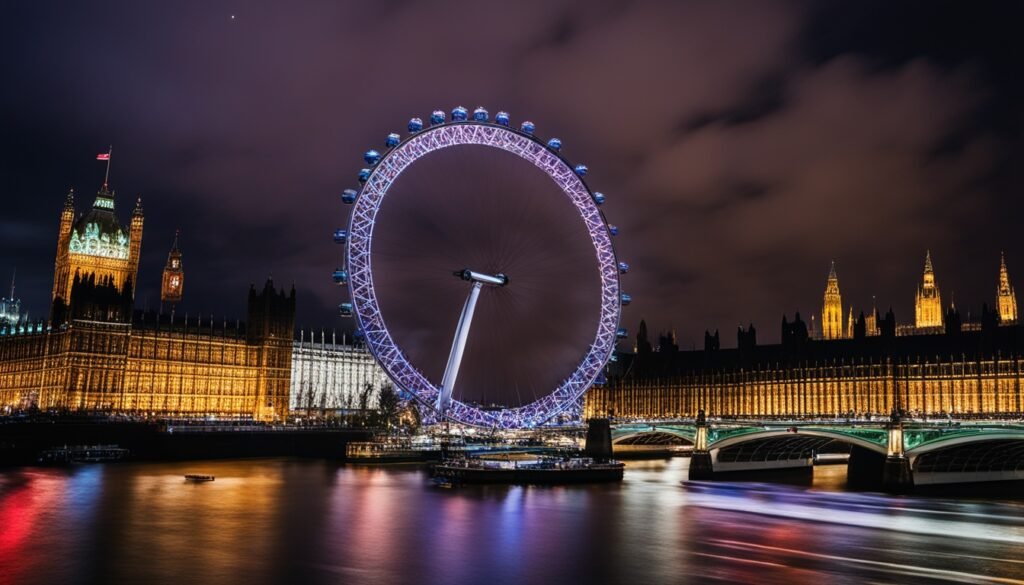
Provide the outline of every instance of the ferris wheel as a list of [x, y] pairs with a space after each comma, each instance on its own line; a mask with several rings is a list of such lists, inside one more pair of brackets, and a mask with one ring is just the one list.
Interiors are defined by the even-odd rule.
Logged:
[[[420, 118], [411, 118], [406, 137], [393, 132], [386, 137], [384, 151], [368, 150], [364, 155], [366, 166], [358, 172], [359, 189], [345, 189], [341, 196], [343, 203], [353, 206], [347, 228], [334, 231], [334, 242], [345, 246], [345, 264], [334, 271], [334, 282], [348, 287], [352, 298], [338, 305], [341, 316], [356, 318], [357, 332], [393, 383], [441, 417], [469, 425], [505, 429], [535, 427], [574, 407], [613, 356], [616, 342], [628, 334], [620, 325], [621, 307], [630, 303], [631, 297], [621, 291], [619, 277], [630, 269], [627, 263], [618, 261], [612, 241], [619, 228], [608, 224], [599, 206], [605, 202], [604, 194], [590, 190], [585, 181], [586, 165], [572, 165], [560, 154], [562, 143], [555, 137], [545, 142], [534, 135], [535, 125], [527, 120], [513, 129], [508, 113], [499, 111], [492, 121], [484, 107], [472, 111], [457, 106], [448, 117], [444, 111], [433, 111], [426, 126]], [[416, 363], [396, 341], [380, 303], [373, 254], [375, 241], [390, 228], [381, 210], [400, 175], [432, 153], [455, 147], [460, 154], [467, 148], [500, 149], [541, 170], [574, 211], [566, 221], [579, 222], [573, 233], [580, 234], [596, 273], [596, 286], [592, 294], [596, 310], [586, 317], [587, 340], [578, 348], [580, 356], [538, 397], [519, 406], [493, 409], [455, 398], [456, 383], [467, 345], [474, 343], [470, 333], [477, 307], [494, 299], [492, 291], [515, 290], [518, 275], [470, 264], [471, 253], [464, 264], [449, 266], [444, 278], [459, 282], [465, 298], [461, 313], [443, 317], [457, 324], [442, 378], [431, 380], [423, 371], [439, 365]], [[529, 321], [529, 311], [516, 315], [517, 321]], [[463, 221], [471, 224], [475, 219], [467, 216]]]

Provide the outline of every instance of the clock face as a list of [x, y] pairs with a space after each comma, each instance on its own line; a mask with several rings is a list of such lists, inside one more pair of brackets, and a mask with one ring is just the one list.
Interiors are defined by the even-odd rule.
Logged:
[[175, 275], [170, 278], [169, 285], [171, 289], [177, 289], [180, 285], [180, 277], [176, 275]]

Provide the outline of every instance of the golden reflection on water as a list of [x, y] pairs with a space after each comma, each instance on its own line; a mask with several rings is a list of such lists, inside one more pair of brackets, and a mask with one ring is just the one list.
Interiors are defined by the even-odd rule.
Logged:
[[[174, 574], [183, 570], [195, 576], [220, 582], [244, 582], [244, 576], [252, 571], [252, 559], [264, 558], [269, 552], [270, 538], [252, 537], [261, 534], [272, 535], [280, 521], [281, 505], [288, 496], [282, 492], [281, 465], [255, 467], [249, 462], [210, 462], [199, 464], [173, 464], [156, 467], [111, 467], [110, 472], [117, 488], [105, 501], [105, 505], [123, 507], [134, 512], [118, 518], [117, 532], [133, 535], [133, 546], [126, 549], [128, 554], [111, 572], [117, 577], [122, 566], [134, 575], [140, 567], [159, 575]], [[217, 476], [214, 482], [194, 483], [183, 480], [186, 473], [207, 473]]]

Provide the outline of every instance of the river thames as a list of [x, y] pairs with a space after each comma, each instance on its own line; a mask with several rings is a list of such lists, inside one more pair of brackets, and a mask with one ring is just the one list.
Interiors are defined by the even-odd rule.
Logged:
[[[270, 459], [179, 463], [139, 463], [8, 470], [0, 473], [0, 582], [15, 584], [58, 583], [228, 584], [297, 583], [379, 584], [648, 583], [1024, 583], [1024, 500], [1018, 487], [985, 498], [901, 497], [843, 491], [845, 469], [841, 466], [820, 466], [804, 485], [718, 482], [684, 484], [688, 459], [630, 463], [622, 484], [569, 487], [434, 487], [421, 467], [353, 467], [313, 460]], [[216, 474], [213, 483], [184, 483], [184, 473]]]

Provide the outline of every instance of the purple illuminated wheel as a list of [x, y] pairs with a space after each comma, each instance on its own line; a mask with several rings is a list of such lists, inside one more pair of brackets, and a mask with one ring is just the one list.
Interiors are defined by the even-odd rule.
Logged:
[[441, 111], [434, 112], [427, 128], [415, 117], [409, 124], [410, 134], [402, 140], [397, 134], [388, 135], [386, 152], [368, 151], [364, 157], [368, 166], [360, 171], [361, 190], [344, 190], [343, 201], [354, 205], [347, 231], [335, 231], [335, 241], [346, 244], [346, 266], [335, 271], [335, 281], [350, 286], [351, 303], [342, 303], [339, 308], [343, 316], [355, 315], [359, 330], [368, 347], [395, 385], [428, 407], [437, 408], [441, 385], [430, 380], [396, 343], [385, 322], [375, 288], [371, 252], [380, 209], [390, 189], [403, 171], [430, 153], [456, 146], [492, 147], [514, 155], [543, 171], [575, 208], [591, 243], [600, 282], [599, 312], [593, 318], [593, 335], [588, 348], [580, 347], [582, 358], [548, 393], [530, 403], [498, 410], [485, 410], [457, 400], [445, 401], [444, 415], [453, 420], [470, 425], [507, 429], [535, 427], [567, 410], [577, 407], [581, 396], [601, 373], [624, 330], [619, 328], [621, 305], [629, 303], [630, 297], [621, 293], [619, 275], [629, 268], [617, 260], [611, 239], [618, 230], [607, 223], [599, 207], [605, 196], [590, 190], [582, 178], [588, 170], [583, 165], [573, 166], [558, 154], [561, 144], [556, 138], [544, 143], [533, 136], [533, 124], [525, 121], [520, 130], [510, 128], [507, 114], [501, 111], [492, 122], [481, 107], [470, 115], [464, 108], [455, 108], [450, 121]]

